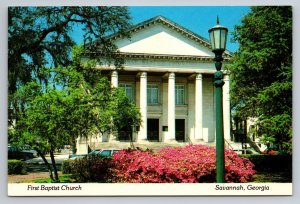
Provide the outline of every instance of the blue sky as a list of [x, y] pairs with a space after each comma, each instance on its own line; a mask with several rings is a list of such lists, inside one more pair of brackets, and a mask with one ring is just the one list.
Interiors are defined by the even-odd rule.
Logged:
[[[231, 37], [230, 32], [233, 32], [235, 25], [239, 25], [244, 15], [250, 12], [250, 7], [244, 6], [130, 6], [129, 9], [132, 18], [130, 23], [136, 24], [142, 22], [151, 18], [159, 15], [163, 16], [176, 23], [190, 30], [199, 35], [208, 39], [208, 30], [212, 27], [216, 25], [216, 19], [219, 15], [220, 24], [228, 28], [229, 30], [229, 34], [227, 44], [227, 49], [232, 52], [236, 51], [238, 48], [238, 44], [230, 42]], [[77, 44], [82, 43], [82, 35], [80, 31], [76, 31], [76, 35], [73, 36]]]

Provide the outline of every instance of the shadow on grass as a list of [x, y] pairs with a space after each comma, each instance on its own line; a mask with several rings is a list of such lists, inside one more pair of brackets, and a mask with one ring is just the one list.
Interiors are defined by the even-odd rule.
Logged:
[[292, 173], [289, 171], [282, 171], [274, 172], [260, 171], [262, 172], [258, 172], [252, 177], [254, 178], [253, 182], [256, 183], [291, 183], [292, 181]]
[[[47, 172], [49, 171], [46, 165], [44, 164], [26, 164], [25, 167], [26, 171], [31, 173], [42, 172]], [[61, 165], [56, 165], [58, 171], [61, 171]]]

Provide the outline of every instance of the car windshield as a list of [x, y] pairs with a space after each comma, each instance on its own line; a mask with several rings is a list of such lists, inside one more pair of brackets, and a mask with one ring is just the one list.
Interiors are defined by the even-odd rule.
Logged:
[[99, 154], [102, 156], [110, 156], [111, 154], [111, 150], [104, 150]]
[[97, 149], [92, 151], [88, 154], [92, 155], [97, 154], [100, 152], [100, 149]]

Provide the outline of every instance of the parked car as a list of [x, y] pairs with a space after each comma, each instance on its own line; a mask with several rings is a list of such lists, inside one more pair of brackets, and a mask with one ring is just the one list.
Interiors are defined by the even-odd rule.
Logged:
[[96, 149], [92, 151], [88, 154], [91, 155], [98, 155], [104, 157], [110, 157], [115, 153], [121, 150], [115, 149]]
[[88, 155], [96, 155], [98, 154], [103, 150], [99, 149], [94, 149], [96, 150], [92, 150]]
[[234, 151], [238, 154], [260, 154], [255, 151], [251, 149], [235, 149]]
[[119, 151], [118, 149], [94, 149], [96, 150], [92, 150], [89, 154], [75, 154], [69, 155], [69, 159], [73, 160], [83, 158], [89, 156], [97, 156], [106, 157], [110, 157], [115, 153]]
[[71, 154], [73, 155], [69, 155], [69, 159], [73, 160], [83, 158], [87, 156], [87, 154]]
[[20, 146], [20, 147], [8, 145], [8, 159], [14, 159], [27, 160], [33, 158], [38, 157], [38, 155], [37, 151], [33, 150], [29, 145]]

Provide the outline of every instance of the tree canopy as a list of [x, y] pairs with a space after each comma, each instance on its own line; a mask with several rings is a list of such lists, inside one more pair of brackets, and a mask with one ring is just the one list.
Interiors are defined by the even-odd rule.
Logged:
[[269, 142], [277, 144], [280, 148], [290, 152], [291, 151], [292, 123], [292, 7], [286, 6], [261, 6], [257, 7], [252, 7], [250, 13], [244, 16], [242, 20], [242, 24], [235, 27], [234, 36], [233, 40], [240, 44], [239, 50], [234, 54], [232, 67], [230, 67], [231, 73], [231, 96], [232, 104], [238, 116], [242, 118], [253, 117], [258, 118], [259, 130], [260, 134], [265, 136]]
[[101, 7], [9, 7], [8, 12], [8, 68], [9, 94], [14, 93], [21, 85], [31, 81], [35, 78], [42, 82], [47, 83], [47, 79], [51, 76], [41, 70], [49, 67], [66, 66], [70, 64], [71, 60], [70, 52], [75, 43], [71, 35], [74, 28], [78, 29], [82, 28], [84, 32], [84, 44], [92, 44], [100, 50], [108, 56], [116, 51], [116, 48], [111, 40], [105, 36], [117, 32], [126, 35], [125, 31], [130, 25], [128, 22], [130, 18], [128, 11], [126, 7], [107, 7], [103, 6]]
[[25, 104], [25, 100], [13, 100], [15, 92], [28, 82], [34, 81], [39, 84], [47, 87], [50, 82], [53, 75], [48, 69], [54, 67], [65, 67], [71, 64], [71, 51], [75, 43], [72, 38], [77, 29], [82, 29], [84, 33], [83, 39], [86, 46], [85, 51], [91, 55], [97, 46], [97, 51], [103, 55], [92, 55], [93, 59], [101, 63], [101, 57], [105, 56], [106, 60], [110, 63], [114, 64], [119, 68], [122, 64], [124, 60], [116, 55], [117, 49], [113, 42], [107, 36], [115, 32], [122, 34], [127, 37], [125, 30], [130, 27], [129, 21], [130, 17], [126, 7], [107, 7], [103, 6], [101, 7], [9, 7], [8, 12], [8, 82], [9, 104], [9, 123], [13, 120], [18, 120], [18, 118], [24, 108]]

